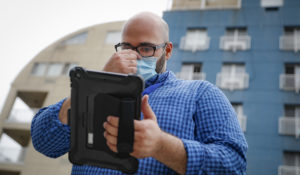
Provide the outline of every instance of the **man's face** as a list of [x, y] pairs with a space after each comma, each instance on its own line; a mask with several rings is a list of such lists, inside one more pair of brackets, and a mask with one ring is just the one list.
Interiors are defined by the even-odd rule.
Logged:
[[[158, 25], [151, 23], [146, 23], [143, 21], [138, 21], [130, 23], [126, 26], [126, 27], [123, 32], [122, 38], [122, 42], [124, 42], [128, 43], [134, 47], [136, 47], [143, 43], [148, 43], [151, 45], [159, 45], [163, 43], [164, 43], [164, 41], [162, 35], [162, 31], [159, 25]], [[157, 48], [153, 56], [157, 58], [156, 67], [156, 71], [157, 73], [161, 73], [165, 71], [166, 57], [165, 47]]]

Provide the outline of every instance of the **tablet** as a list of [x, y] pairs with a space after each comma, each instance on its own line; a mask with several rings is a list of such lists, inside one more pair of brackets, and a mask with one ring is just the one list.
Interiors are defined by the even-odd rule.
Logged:
[[[133, 151], [134, 133], [134, 119], [140, 120], [141, 108], [141, 103], [142, 93], [144, 89], [144, 81], [139, 76], [95, 71], [87, 70], [81, 67], [75, 67], [70, 71], [71, 87], [71, 108], [69, 112], [68, 123], [71, 129], [70, 138], [70, 143], [69, 160], [74, 164], [82, 165], [84, 164], [113, 169], [122, 171], [122, 172], [131, 174], [136, 172], [138, 168], [138, 160], [129, 154]], [[108, 115], [119, 116], [118, 143], [117, 145], [118, 153], [112, 152], [106, 144], [106, 140], [103, 135], [104, 131], [103, 124], [106, 120]]]

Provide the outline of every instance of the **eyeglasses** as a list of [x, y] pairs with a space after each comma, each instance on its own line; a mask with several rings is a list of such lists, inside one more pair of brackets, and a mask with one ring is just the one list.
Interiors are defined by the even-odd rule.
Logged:
[[140, 46], [134, 47], [128, 43], [119, 43], [115, 45], [115, 49], [117, 52], [123, 50], [129, 49], [137, 51], [142, 57], [149, 57], [154, 56], [156, 50], [160, 48], [164, 48], [167, 44], [168, 43], [163, 43], [159, 45], [153, 45], [146, 43], [138, 45]]

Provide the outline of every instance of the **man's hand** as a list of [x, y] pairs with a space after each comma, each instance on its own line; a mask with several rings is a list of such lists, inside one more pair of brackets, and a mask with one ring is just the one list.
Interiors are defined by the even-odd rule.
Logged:
[[[162, 139], [162, 132], [157, 123], [156, 117], [148, 103], [148, 95], [145, 95], [142, 100], [142, 105], [141, 109], [144, 116], [144, 120], [134, 120], [134, 139], [133, 152], [130, 154], [136, 158], [155, 157], [157, 153], [160, 149], [161, 145], [160, 143]], [[108, 147], [113, 151], [117, 153], [117, 140], [118, 128], [119, 118], [117, 117], [109, 116], [107, 120], [104, 124], [104, 128], [107, 130], [104, 132], [104, 137], [106, 138]]]
[[59, 112], [59, 119], [63, 124], [67, 124], [68, 122], [68, 109], [70, 109], [71, 105], [71, 99], [69, 96], [63, 103]]
[[127, 74], [135, 74], [137, 71], [137, 59], [141, 59], [141, 57], [136, 51], [130, 50], [123, 50], [113, 54], [112, 56], [106, 64], [103, 69], [103, 71], [110, 72], [120, 73]]

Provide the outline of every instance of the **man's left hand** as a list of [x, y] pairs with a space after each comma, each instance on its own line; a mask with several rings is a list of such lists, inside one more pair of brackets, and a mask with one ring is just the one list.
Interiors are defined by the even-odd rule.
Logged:
[[[144, 116], [144, 120], [134, 120], [134, 140], [133, 151], [130, 155], [137, 158], [156, 157], [157, 152], [161, 149], [162, 144], [161, 143], [162, 138], [164, 133], [161, 130], [157, 122], [156, 117], [148, 102], [149, 95], [145, 95], [142, 100], [141, 109]], [[104, 136], [106, 138], [108, 146], [112, 151], [117, 152], [117, 142], [118, 130], [119, 118], [114, 116], [108, 116], [107, 121], [102, 125], [105, 129]]]

